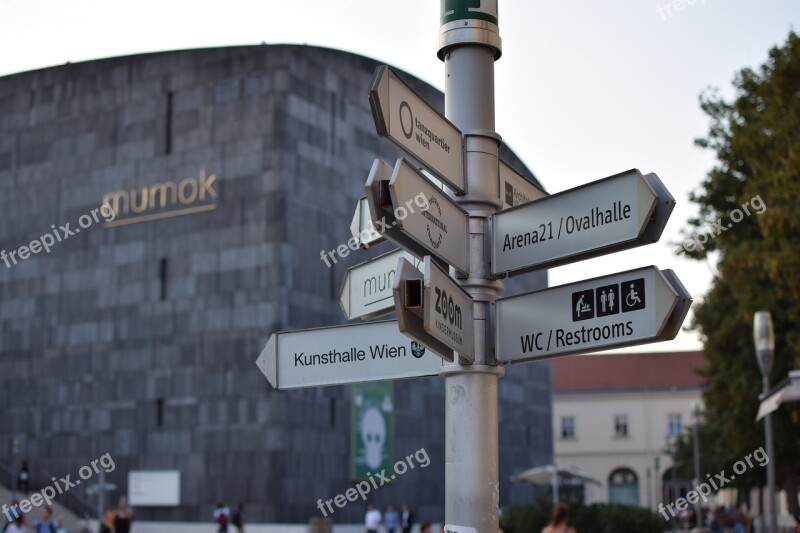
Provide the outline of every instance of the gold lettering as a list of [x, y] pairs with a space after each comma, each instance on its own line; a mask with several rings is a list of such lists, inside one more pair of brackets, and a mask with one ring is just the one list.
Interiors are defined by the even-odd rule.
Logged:
[[141, 190], [141, 203], [138, 207], [136, 201], [137, 191], [132, 189], [131, 193], [131, 208], [132, 212], [137, 213], [141, 213], [147, 209], [148, 205], [148, 188], [146, 187]]
[[[110, 193], [104, 196], [101, 205], [108, 204], [112, 206], [113, 212], [118, 215], [122, 214], [123, 215], [128, 213], [129, 209], [129, 199], [127, 191], [119, 191], [112, 193]], [[124, 200], [124, 208], [120, 209], [120, 199]]]
[[[134, 213], [138, 215], [124, 220], [117, 220], [105, 226], [115, 226], [133, 223], [138, 221], [153, 220], [216, 209], [218, 205], [213, 201], [219, 197], [215, 188], [217, 176], [213, 174], [206, 176], [206, 170], [201, 168], [199, 174], [199, 178], [186, 178], [179, 182], [175, 181], [169, 181], [128, 191], [118, 191], [106, 194], [103, 198], [102, 204], [108, 204], [119, 217]], [[150, 210], [172, 208], [179, 207], [176, 209], [149, 214], [143, 214]], [[183, 208], [179, 206], [190, 206], [203, 201], [210, 201], [206, 204]]]
[[[178, 188], [178, 193], [181, 204], [190, 204], [194, 202], [197, 198], [198, 194], [198, 186], [197, 181], [191, 178], [186, 178], [182, 180]], [[186, 188], [186, 184], [190, 186], [191, 193], [188, 197], [185, 192]]]
[[205, 199], [205, 193], [208, 192], [210, 197], [217, 198], [217, 192], [213, 189], [213, 185], [216, 180], [216, 175], [212, 175], [206, 179], [205, 176], [205, 172], [206, 171], [202, 170], [200, 175], [201, 179], [200, 198], [201, 201]]
[[165, 207], [167, 204], [167, 191], [171, 191], [171, 199], [169, 202], [170, 205], [175, 205], [177, 202], [176, 195], [177, 197], [177, 189], [173, 181], [161, 184], [156, 184], [150, 188], [150, 202], [151, 208], [155, 208], [157, 206], [156, 199], [156, 195], [160, 193], [160, 203], [159, 207]]

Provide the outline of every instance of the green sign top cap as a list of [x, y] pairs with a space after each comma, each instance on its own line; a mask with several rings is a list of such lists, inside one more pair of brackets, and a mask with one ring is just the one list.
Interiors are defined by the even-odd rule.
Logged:
[[464, 20], [483, 20], [498, 25], [498, 0], [441, 0], [441, 13], [440, 24], [444, 25], [453, 21]]

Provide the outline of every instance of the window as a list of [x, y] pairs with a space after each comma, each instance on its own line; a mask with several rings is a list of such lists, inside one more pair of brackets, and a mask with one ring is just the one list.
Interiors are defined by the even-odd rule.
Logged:
[[609, 503], [612, 504], [639, 506], [639, 492], [638, 477], [635, 472], [627, 468], [618, 468], [611, 473], [609, 477]]
[[160, 262], [160, 272], [159, 276], [160, 282], [160, 300], [166, 300], [167, 298], [168, 267], [167, 258], [162, 258]]
[[682, 434], [683, 430], [682, 422], [680, 413], [670, 413], [668, 416], [668, 432], [669, 436], [678, 436]]
[[164, 423], [164, 410], [165, 402], [164, 398], [158, 398], [156, 401], [156, 423], [158, 428], [162, 428]]
[[168, 155], [172, 153], [173, 119], [173, 103], [174, 97], [172, 91], [167, 93], [166, 111], [165, 134], [165, 138], [164, 153]]
[[561, 416], [561, 439], [575, 439], [575, 420], [574, 416]]
[[626, 438], [629, 436], [628, 427], [628, 420], [627, 415], [616, 415], [614, 421], [614, 436], [617, 438]]

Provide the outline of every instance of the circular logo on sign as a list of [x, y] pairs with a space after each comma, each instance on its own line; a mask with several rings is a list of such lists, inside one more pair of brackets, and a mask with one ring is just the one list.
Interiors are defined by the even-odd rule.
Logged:
[[[400, 122], [403, 133], [407, 139], [410, 139], [413, 133], [413, 129], [414, 123], [413, 115], [409, 104], [404, 100], [400, 105], [399, 110]], [[408, 129], [406, 126], [406, 121], [408, 121]]]
[[411, 341], [411, 348], [412, 354], [415, 358], [419, 359], [425, 354], [426, 348], [422, 345], [415, 341]]
[[[423, 212], [423, 216], [428, 219], [427, 231], [430, 242], [434, 249], [438, 249], [442, 242], [443, 234], [447, 232], [446, 226], [444, 224], [441, 220], [442, 212], [441, 207], [438, 201], [435, 197], [431, 196], [429, 200], [429, 206], [427, 210]], [[435, 207], [436, 213], [432, 212]]]

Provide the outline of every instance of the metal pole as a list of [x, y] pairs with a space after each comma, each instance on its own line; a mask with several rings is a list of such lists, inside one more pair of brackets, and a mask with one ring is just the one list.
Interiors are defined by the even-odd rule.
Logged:
[[[767, 477], [769, 510], [769, 524], [768, 532], [777, 533], [778, 529], [777, 520], [777, 506], [776, 502], [775, 469], [774, 462], [775, 460], [773, 438], [772, 415], [768, 413], [765, 417], [765, 436], [767, 452], [769, 459], [767, 466]], [[763, 392], [765, 396], [770, 390], [769, 376], [765, 374], [763, 376]]]
[[[674, 502], [681, 493], [677, 490], [677, 470], [676, 453], [675, 446], [671, 441], [669, 445], [669, 450], [672, 461], [671, 482], [672, 486], [670, 490], [670, 501]], [[673, 532], [676, 531], [676, 519], [672, 517], [671, 523]]]
[[551, 481], [553, 497], [552, 498], [553, 507], [555, 508], [559, 503], [559, 477], [557, 467], [554, 463]]
[[[694, 463], [694, 486], [698, 487], [700, 483], [700, 458], [699, 435], [699, 413], [695, 412], [694, 414], [695, 418], [693, 426], [693, 441]], [[699, 499], [696, 505], [696, 527], [699, 529], [703, 527], [702, 516], [702, 508]]]
[[491, 304], [502, 289], [502, 284], [491, 279], [487, 252], [488, 216], [501, 207], [498, 196], [498, 157], [499, 137], [494, 131], [494, 62], [500, 52], [500, 41], [497, 26], [497, 1], [484, 1], [476, 11], [469, 0], [441, 0], [441, 26], [438, 55], [446, 64], [446, 115], [465, 135], [466, 146], [465, 169], [468, 194], [456, 199], [469, 213], [469, 277], [459, 281], [474, 300], [474, 323], [475, 359], [473, 365], [461, 365], [458, 360], [442, 369], [446, 388], [445, 481], [446, 498], [445, 521], [450, 525], [474, 528], [481, 533], [496, 533], [499, 524], [498, 419], [498, 381], [505, 371], [494, 364], [489, 349]]

